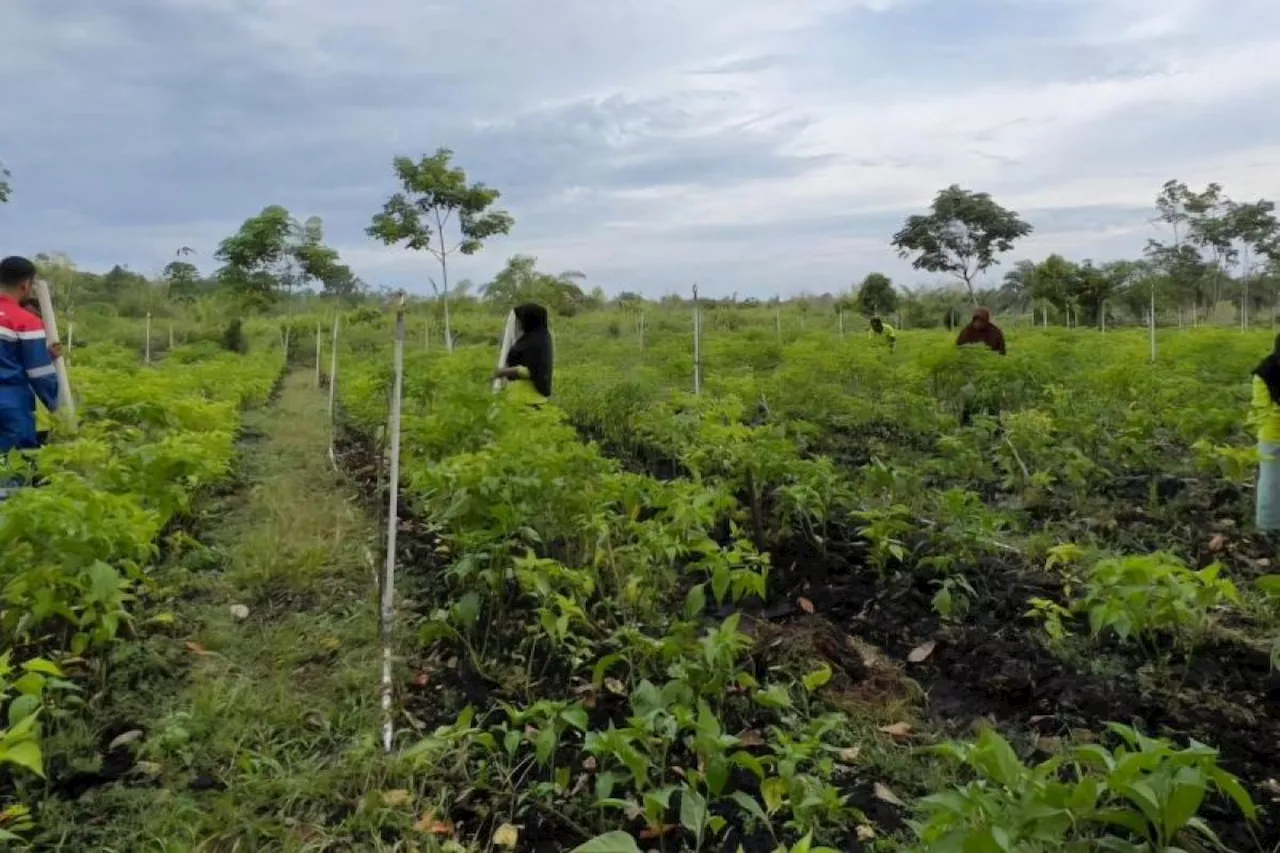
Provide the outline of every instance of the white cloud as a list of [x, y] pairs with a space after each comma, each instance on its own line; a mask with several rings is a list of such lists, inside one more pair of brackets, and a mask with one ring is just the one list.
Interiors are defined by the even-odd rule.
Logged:
[[[12, 240], [148, 270], [169, 260], [173, 244], [197, 245], [207, 259], [219, 235], [268, 203], [285, 203], [301, 215], [320, 214], [349, 261], [368, 279], [422, 286], [428, 269], [421, 258], [368, 243], [361, 229], [391, 187], [388, 159], [451, 144], [473, 176], [501, 187], [518, 223], [513, 235], [458, 265], [459, 274], [483, 279], [514, 250], [539, 254], [549, 267], [598, 270], [605, 282], [657, 288], [685, 277], [744, 291], [800, 288], [803, 277], [846, 282], [873, 268], [906, 271], [886, 243], [896, 223], [950, 182], [988, 191], [1010, 206], [1050, 223], [1024, 249], [1098, 256], [1138, 251], [1145, 238], [1142, 211], [1165, 179], [1218, 180], [1239, 197], [1280, 196], [1280, 120], [1269, 107], [1280, 93], [1280, 5], [1264, 0], [894, 0], [544, 0], [122, 0], [115, 2], [18, 0], [0, 6], [0, 31], [20, 33], [0, 62], [0, 101], [32, 118], [30, 133], [0, 142], [17, 184], [15, 203], [0, 209], [0, 231]], [[1070, 225], [1053, 226], [1055, 212], [1073, 212]]]

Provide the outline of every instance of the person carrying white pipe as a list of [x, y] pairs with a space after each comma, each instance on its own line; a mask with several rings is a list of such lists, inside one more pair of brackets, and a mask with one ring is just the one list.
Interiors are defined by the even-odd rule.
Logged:
[[506, 392], [511, 398], [528, 405], [538, 406], [546, 403], [552, 392], [553, 349], [546, 308], [533, 302], [516, 306], [514, 311], [520, 334], [508, 352], [502, 366], [495, 370], [492, 379], [509, 381]]
[[39, 315], [24, 308], [22, 303], [30, 297], [37, 273], [35, 265], [26, 258], [14, 256], [0, 261], [0, 453], [38, 448], [41, 443], [36, 426], [36, 399], [53, 412], [58, 404], [58, 380], [53, 360], [61, 357], [61, 345], [47, 343], [44, 323]]

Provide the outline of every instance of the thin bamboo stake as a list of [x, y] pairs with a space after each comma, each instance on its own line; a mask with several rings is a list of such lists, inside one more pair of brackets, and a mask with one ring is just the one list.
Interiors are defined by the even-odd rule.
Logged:
[[314, 380], [316, 389], [319, 389], [321, 385], [322, 343], [322, 326], [320, 321], [317, 321], [315, 335], [315, 375]]
[[838, 308], [838, 325], [839, 335], [842, 339], [845, 333], [844, 320], [844, 313], [843, 308]]
[[152, 360], [151, 355], [152, 320], [152, 316], [151, 312], [147, 312], [146, 317], [146, 337], [145, 346], [144, 363], [150, 365]]
[[175, 348], [174, 330], [173, 323], [170, 321], [168, 325], [168, 350], [171, 351]]
[[388, 480], [388, 507], [386, 557], [383, 580], [380, 613], [383, 660], [381, 686], [381, 708], [383, 713], [382, 738], [384, 750], [390, 754], [393, 740], [392, 693], [392, 653], [394, 610], [394, 588], [396, 565], [396, 546], [398, 522], [398, 495], [401, 431], [401, 404], [403, 384], [405, 323], [404, 297], [401, 293], [396, 315], [393, 367], [394, 374], [389, 425], [390, 437], [390, 454]]
[[[74, 399], [72, 395], [65, 358], [56, 358], [53, 362], [58, 384], [58, 394], [56, 411], [70, 429], [76, 429], [76, 412]], [[46, 343], [50, 345], [59, 343], [57, 321], [47, 283], [42, 280], [37, 280], [35, 286], [37, 298], [46, 332]]]

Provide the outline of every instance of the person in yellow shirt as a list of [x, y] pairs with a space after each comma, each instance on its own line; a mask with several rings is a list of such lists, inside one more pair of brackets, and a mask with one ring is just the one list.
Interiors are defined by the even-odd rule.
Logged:
[[1252, 397], [1249, 421], [1257, 431], [1260, 463], [1256, 492], [1256, 527], [1262, 531], [1280, 531], [1280, 336], [1277, 336], [1273, 350], [1254, 370], [1252, 376]]
[[546, 307], [532, 303], [526, 303], [518, 306], [513, 310], [521, 333], [507, 354], [504, 366], [495, 371], [492, 378], [507, 380], [506, 392], [511, 399], [530, 405], [538, 406], [546, 403], [552, 392], [553, 349]]
[[879, 339], [886, 343], [891, 352], [896, 351], [896, 332], [893, 326], [883, 322], [880, 317], [873, 317], [870, 322], [870, 326], [869, 335], [874, 339]]

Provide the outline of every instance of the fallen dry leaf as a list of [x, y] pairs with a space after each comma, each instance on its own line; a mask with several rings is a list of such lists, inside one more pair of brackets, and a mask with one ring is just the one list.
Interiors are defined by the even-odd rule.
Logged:
[[856, 827], [856, 837], [861, 841], [870, 841], [876, 839], [876, 834], [874, 828], [869, 825], [862, 824]]
[[664, 824], [659, 825], [642, 829], [639, 834], [640, 840], [651, 840], [663, 837], [678, 829], [680, 825]]
[[411, 794], [408, 790], [402, 789], [393, 789], [381, 792], [380, 797], [383, 804], [390, 807], [395, 807], [403, 805], [411, 800]]
[[937, 644], [935, 640], [930, 640], [921, 644], [912, 650], [908, 655], [907, 660], [912, 663], [920, 663], [927, 659], [934, 651]]
[[515, 826], [509, 823], [504, 823], [495, 830], [492, 840], [494, 845], [501, 847], [514, 848], [518, 844], [519, 838], [519, 829]]
[[1219, 552], [1225, 549], [1227, 542], [1226, 536], [1222, 534], [1215, 534], [1210, 541], [1209, 545], [1209, 549], [1214, 552]]
[[807, 614], [811, 614], [815, 613], [815, 608], [813, 604], [808, 598], [800, 597], [797, 601], [798, 607]]
[[849, 763], [853, 763], [857, 761], [860, 756], [860, 746], [852, 746], [840, 750], [839, 755], [842, 762]]
[[414, 823], [413, 827], [414, 831], [437, 835], [452, 835], [454, 829], [452, 823], [446, 820], [437, 819], [433, 812], [426, 812]]
[[912, 727], [908, 722], [897, 722], [889, 725], [879, 727], [879, 731], [896, 739], [911, 737]]
[[905, 807], [905, 803], [890, 789], [880, 782], [875, 782], [873, 788], [874, 796], [881, 801], [900, 807]]
[[760, 731], [752, 729], [741, 732], [737, 737], [741, 746], [748, 747], [756, 747], [765, 745], [765, 739]]

